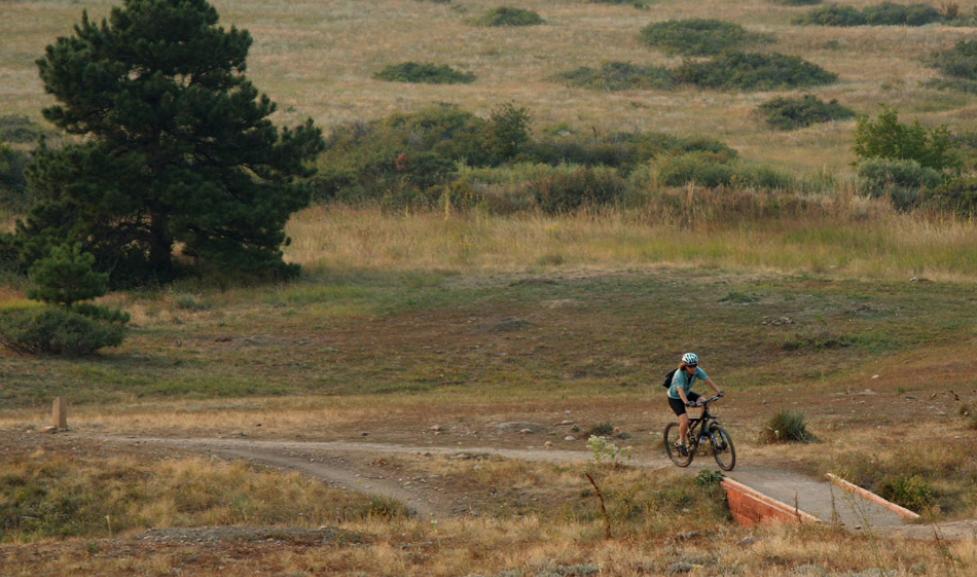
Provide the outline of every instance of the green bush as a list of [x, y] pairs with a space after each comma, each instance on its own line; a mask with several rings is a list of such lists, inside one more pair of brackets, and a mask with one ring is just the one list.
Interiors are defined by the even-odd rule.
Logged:
[[376, 79], [388, 81], [412, 83], [446, 84], [472, 83], [476, 78], [474, 74], [458, 71], [447, 65], [439, 65], [427, 63], [406, 62], [400, 64], [390, 65], [374, 75]]
[[510, 102], [493, 110], [486, 126], [485, 148], [488, 155], [498, 163], [506, 162], [514, 158], [524, 149], [531, 138], [530, 130], [531, 118], [527, 110], [516, 106]]
[[854, 150], [859, 159], [878, 158], [913, 160], [925, 167], [940, 171], [959, 168], [961, 164], [954, 142], [948, 129], [944, 125], [930, 130], [925, 128], [917, 121], [910, 125], [900, 123], [897, 112], [893, 109], [885, 107], [875, 119], [866, 116], [859, 118], [856, 126]]
[[43, 308], [33, 309], [9, 310], [0, 312], [0, 343], [17, 352], [28, 354], [48, 354], [74, 356], [89, 355], [102, 348], [119, 346], [123, 340], [125, 332], [124, 323], [102, 321], [69, 309], [48, 306]]
[[615, 203], [621, 199], [628, 190], [627, 182], [612, 169], [601, 167], [582, 167], [569, 172], [557, 172], [530, 182], [528, 189], [540, 209], [549, 214], [554, 214], [571, 212], [583, 207], [593, 207]]
[[42, 128], [26, 116], [14, 115], [5, 115], [0, 117], [0, 142], [15, 143], [22, 144], [35, 142], [41, 137], [44, 132]]
[[636, 8], [646, 8], [658, 0], [588, 0], [592, 3], [622, 5], [630, 5]]
[[931, 5], [918, 3], [906, 5], [886, 2], [876, 5], [866, 7], [860, 11], [852, 6], [832, 4], [817, 8], [806, 14], [795, 19], [794, 23], [830, 26], [895, 25], [908, 26], [920, 26], [939, 21], [943, 18], [938, 10]]
[[930, 207], [939, 210], [948, 211], [969, 218], [977, 217], [977, 177], [970, 176], [951, 180], [934, 190], [928, 198], [927, 203]]
[[732, 52], [721, 55], [711, 60], [702, 62], [688, 61], [675, 69], [676, 78], [681, 82], [692, 84], [704, 88], [750, 90], [768, 90], [784, 88], [793, 88], [829, 84], [837, 81], [837, 75], [798, 57], [774, 53], [766, 54]]
[[587, 67], [582, 67], [561, 74], [557, 77], [571, 84], [583, 87], [608, 91], [614, 91], [634, 89], [657, 89], [666, 90], [674, 87], [675, 81], [671, 71], [664, 67], [651, 65], [645, 66], [622, 62], [609, 62], [604, 64], [598, 69]]
[[908, 210], [917, 207], [924, 191], [936, 189], [944, 181], [941, 173], [931, 168], [921, 166], [917, 161], [908, 159], [869, 158], [858, 164], [858, 190], [860, 194], [874, 198], [888, 197], [898, 210]]
[[831, 5], [822, 6], [794, 19], [794, 24], [799, 24], [829, 26], [861, 26], [867, 24], [867, 18], [862, 12], [851, 6], [845, 5], [829, 4]]
[[977, 81], [977, 39], [973, 40], [962, 40], [956, 43], [953, 48], [935, 54], [931, 63], [946, 76], [957, 79]]
[[893, 475], [882, 480], [877, 489], [880, 496], [901, 506], [914, 511], [924, 511], [937, 503], [938, 493], [929, 482], [919, 475]]
[[688, 19], [686, 20], [674, 20], [652, 23], [641, 30], [641, 38], [647, 45], [665, 50], [670, 53], [694, 56], [712, 55], [753, 44], [771, 42], [773, 38], [768, 35], [750, 32], [735, 23], [711, 19]]
[[483, 26], [491, 26], [495, 27], [504, 26], [530, 26], [543, 24], [545, 21], [540, 15], [533, 11], [523, 9], [508, 7], [498, 7], [490, 11], [477, 20], [476, 24]]
[[839, 104], [836, 99], [826, 103], [811, 94], [796, 98], [777, 97], [761, 105], [758, 109], [768, 125], [781, 130], [790, 130], [809, 126], [813, 124], [853, 118], [855, 114], [852, 110]]
[[942, 16], [936, 8], [928, 4], [917, 3], [907, 5], [884, 2], [878, 5], [864, 7], [863, 12], [869, 25], [891, 25], [920, 26], [941, 20]]
[[802, 443], [814, 442], [816, 438], [807, 429], [803, 413], [792, 411], [781, 411], [772, 417], [760, 434], [760, 442], [764, 444], [797, 442]]
[[697, 185], [712, 188], [723, 186], [729, 186], [733, 181], [735, 171], [728, 158], [723, 155], [705, 152], [695, 152], [666, 158], [658, 167], [658, 179], [661, 184], [668, 186], [682, 186], [693, 182]]

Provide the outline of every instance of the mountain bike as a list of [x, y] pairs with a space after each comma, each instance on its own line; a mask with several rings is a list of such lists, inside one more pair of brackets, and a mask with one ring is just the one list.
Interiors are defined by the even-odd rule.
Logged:
[[675, 443], [679, 438], [679, 425], [676, 421], [668, 424], [664, 431], [663, 438], [666, 452], [673, 463], [680, 467], [686, 467], [690, 465], [700, 447], [708, 446], [711, 450], [719, 468], [725, 471], [730, 471], [735, 467], [736, 461], [735, 449], [732, 439], [728, 433], [719, 423], [718, 419], [713, 415], [709, 413], [709, 404], [721, 398], [724, 395], [717, 395], [708, 399], [700, 400], [690, 405], [692, 407], [703, 407], [702, 414], [697, 418], [690, 418], [689, 423], [687, 453], [682, 455]]

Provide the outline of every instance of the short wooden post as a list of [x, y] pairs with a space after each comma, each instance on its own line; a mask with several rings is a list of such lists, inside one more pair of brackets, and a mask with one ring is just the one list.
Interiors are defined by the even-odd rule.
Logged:
[[57, 430], [67, 430], [67, 406], [65, 401], [62, 397], [58, 397], [53, 401], [52, 416], [52, 426]]

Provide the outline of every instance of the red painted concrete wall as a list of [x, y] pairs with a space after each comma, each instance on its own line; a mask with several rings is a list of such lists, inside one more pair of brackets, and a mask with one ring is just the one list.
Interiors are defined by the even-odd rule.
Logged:
[[753, 526], [758, 524], [792, 522], [818, 522], [818, 519], [802, 511], [798, 511], [786, 504], [771, 498], [731, 479], [725, 479], [722, 486], [726, 492], [730, 510], [737, 523], [743, 526]]

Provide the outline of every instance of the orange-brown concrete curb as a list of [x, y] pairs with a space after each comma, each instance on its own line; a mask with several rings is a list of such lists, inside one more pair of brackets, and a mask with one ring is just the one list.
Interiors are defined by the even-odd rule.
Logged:
[[879, 505], [895, 513], [905, 519], [913, 521], [919, 519], [921, 516], [914, 512], [889, 501], [872, 492], [849, 482], [831, 473], [827, 473], [826, 476], [833, 484], [847, 491]]
[[726, 477], [721, 483], [726, 492], [730, 510], [737, 523], [744, 526], [751, 526], [764, 523], [785, 522], [821, 522], [818, 518], [808, 513], [765, 495], [743, 484]]

